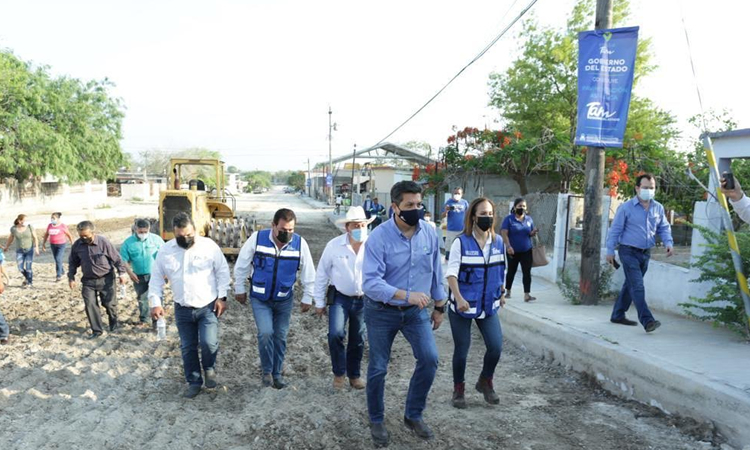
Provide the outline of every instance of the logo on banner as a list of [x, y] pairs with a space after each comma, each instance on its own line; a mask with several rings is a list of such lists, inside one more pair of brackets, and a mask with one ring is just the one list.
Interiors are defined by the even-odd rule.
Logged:
[[[607, 120], [612, 119], [616, 115], [615, 111], [610, 112], [605, 109], [601, 103], [597, 102], [592, 102], [585, 105], [588, 107], [587, 112], [587, 119], [598, 120]], [[619, 120], [618, 118], [613, 120]]]

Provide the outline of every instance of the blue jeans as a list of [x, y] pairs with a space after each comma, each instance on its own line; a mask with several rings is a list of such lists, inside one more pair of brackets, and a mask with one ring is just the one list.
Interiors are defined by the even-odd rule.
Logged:
[[258, 331], [258, 344], [262, 370], [263, 374], [271, 374], [275, 380], [281, 376], [286, 349], [286, 343], [293, 303], [293, 295], [289, 298], [281, 301], [270, 300], [262, 301], [251, 297], [253, 313]]
[[64, 275], [63, 260], [67, 243], [61, 244], [50, 244], [51, 250], [55, 261], [56, 267], [56, 274], [57, 278], [61, 278]]
[[448, 313], [454, 344], [454, 352], [452, 360], [453, 377], [454, 383], [465, 383], [465, 372], [471, 341], [471, 329], [472, 321], [475, 321], [483, 337], [486, 347], [483, 363], [483, 367], [480, 376], [486, 379], [492, 379], [497, 365], [500, 359], [502, 350], [502, 332], [498, 314], [480, 319], [467, 319], [449, 309]]
[[619, 249], [619, 254], [625, 277], [625, 281], [613, 309], [611, 319], [616, 320], [623, 319], [632, 302], [634, 303], [637, 311], [639, 321], [644, 327], [649, 323], [655, 320], [647, 305], [645, 298], [645, 290], [643, 278], [648, 268], [650, 257], [650, 250], [640, 251], [627, 246], [621, 245]]
[[[185, 307], [175, 303], [175, 318], [181, 342], [181, 350], [186, 381], [191, 385], [202, 386], [203, 382], [201, 374], [201, 362], [204, 371], [214, 368], [219, 347], [218, 338], [218, 319], [214, 312], [215, 300], [202, 308], [193, 308]], [[200, 354], [199, 359], [198, 347], [200, 343]]]
[[405, 417], [411, 420], [421, 420], [427, 397], [435, 377], [438, 364], [438, 353], [432, 330], [428, 310], [412, 307], [401, 310], [370, 299], [365, 297], [364, 315], [370, 348], [366, 391], [369, 416], [372, 423], [380, 423], [384, 422], [384, 399], [385, 381], [392, 345], [396, 334], [400, 331], [411, 345], [416, 362], [415, 370], [410, 381], [405, 408]]
[[0, 339], [5, 339], [9, 337], [9, 327], [7, 322], [1, 311], [0, 312]]
[[[351, 379], [359, 378], [361, 374], [360, 368], [364, 350], [365, 331], [363, 305], [363, 299], [353, 299], [337, 292], [334, 304], [329, 307], [329, 326], [328, 341], [334, 375], [339, 376], [347, 375]], [[348, 346], [345, 348], [346, 328], [347, 320], [349, 324], [349, 337]]]
[[33, 247], [25, 251], [21, 249], [16, 249], [16, 258], [19, 272], [23, 274], [28, 285], [31, 285], [33, 281], [33, 275], [32, 266], [34, 254], [34, 250]]

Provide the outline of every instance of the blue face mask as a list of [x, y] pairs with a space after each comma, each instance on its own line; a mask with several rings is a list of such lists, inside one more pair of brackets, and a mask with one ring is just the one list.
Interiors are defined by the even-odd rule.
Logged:
[[359, 242], [363, 242], [367, 237], [367, 228], [358, 228], [351, 230], [350, 235], [355, 241]]

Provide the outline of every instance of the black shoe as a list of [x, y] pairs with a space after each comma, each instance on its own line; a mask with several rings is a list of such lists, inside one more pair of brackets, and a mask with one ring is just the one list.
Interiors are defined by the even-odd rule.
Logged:
[[278, 378], [274, 378], [273, 381], [273, 387], [276, 389], [281, 389], [286, 388], [287, 384], [280, 375]]
[[201, 386], [199, 385], [190, 385], [183, 395], [184, 398], [191, 399], [195, 397], [199, 394], [201, 390]]
[[116, 320], [111, 323], [110, 322], [109, 328], [110, 332], [113, 332], [119, 329], [119, 324]]
[[101, 332], [94, 332], [87, 338], [94, 340], [92, 339], [96, 339], [102, 336], [104, 334]]
[[624, 317], [620, 319], [611, 319], [609, 320], [613, 323], [622, 324], [620, 325], [636, 326], [638, 323], [636, 321], [630, 320], [625, 317]]
[[423, 420], [411, 420], [405, 417], [404, 418], [404, 422], [407, 427], [412, 430], [416, 433], [419, 438], [426, 440], [430, 440], [434, 438], [434, 434], [424, 422]]
[[389, 434], [386, 428], [384, 423], [370, 423], [371, 433], [372, 438], [374, 444], [376, 448], [383, 447], [387, 447], [389, 444]]
[[269, 387], [273, 385], [273, 380], [270, 374], [263, 374], [262, 377], [262, 385], [265, 387]]
[[204, 383], [206, 388], [212, 389], [217, 387], [216, 374], [214, 369], [209, 369], [205, 371], [205, 383]]
[[654, 320], [646, 324], [645, 329], [647, 333], [653, 332], [661, 326], [661, 324], [658, 320]]

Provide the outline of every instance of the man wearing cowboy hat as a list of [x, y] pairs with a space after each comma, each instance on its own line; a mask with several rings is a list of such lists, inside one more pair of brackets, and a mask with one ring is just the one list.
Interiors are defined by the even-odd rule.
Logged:
[[[364, 247], [368, 232], [368, 226], [375, 218], [368, 219], [363, 208], [358, 205], [348, 210], [345, 218], [337, 220], [337, 225], [344, 225], [346, 233], [329, 241], [318, 263], [314, 294], [316, 313], [320, 316], [325, 314], [326, 303], [329, 307], [329, 327], [328, 340], [334, 377], [333, 385], [337, 390], [345, 386], [345, 374], [349, 379], [350, 385], [356, 389], [364, 389], [365, 385], [361, 377], [361, 362], [364, 350], [365, 331], [363, 310], [362, 269], [365, 250]], [[347, 321], [349, 325], [349, 341], [345, 348], [346, 328]]]

